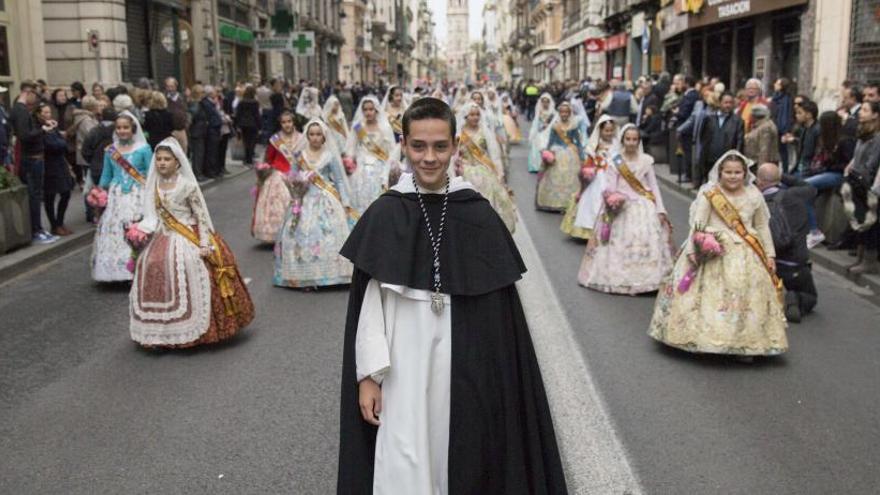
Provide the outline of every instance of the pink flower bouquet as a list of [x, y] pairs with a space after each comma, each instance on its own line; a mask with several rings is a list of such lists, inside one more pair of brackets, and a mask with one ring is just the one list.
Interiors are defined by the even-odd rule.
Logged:
[[609, 242], [611, 233], [611, 226], [615, 217], [619, 214], [626, 201], [626, 196], [616, 191], [603, 191], [604, 208], [600, 233], [600, 239], [603, 244]]
[[87, 203], [94, 208], [102, 209], [107, 207], [108, 195], [107, 191], [101, 188], [96, 186], [91, 189], [88, 194], [86, 198]]
[[354, 159], [348, 156], [347, 156], [342, 159], [342, 163], [345, 170], [348, 175], [353, 174], [356, 169], [357, 165]]
[[543, 150], [541, 153], [541, 158], [544, 163], [548, 165], [552, 165], [555, 161], [555, 155], [552, 151], [548, 150]]
[[270, 164], [265, 162], [261, 162], [256, 164], [254, 168], [258, 180], [258, 184], [261, 185], [271, 174], [274, 169], [272, 168]]
[[306, 194], [315, 173], [312, 171], [303, 171], [296, 169], [292, 169], [287, 176], [287, 184], [293, 198], [299, 200]]
[[149, 234], [143, 231], [139, 227], [139, 223], [133, 223], [125, 230], [125, 239], [134, 247], [141, 247], [145, 246], [149, 239]]
[[580, 169], [580, 175], [584, 182], [588, 183], [595, 179], [597, 171], [596, 167], [587, 165]]
[[690, 266], [685, 274], [679, 282], [677, 288], [678, 292], [683, 294], [689, 290], [696, 276], [699, 266], [708, 260], [724, 255], [724, 248], [719, 239], [717, 234], [707, 232], [701, 228], [696, 228], [691, 238], [695, 250], [694, 254], [697, 262], [696, 266]]

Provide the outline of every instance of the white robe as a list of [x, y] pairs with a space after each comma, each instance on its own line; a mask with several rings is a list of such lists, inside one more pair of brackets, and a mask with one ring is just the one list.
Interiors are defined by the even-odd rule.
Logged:
[[[374, 279], [369, 282], [363, 298], [357, 331], [355, 347], [357, 381], [370, 377], [382, 385], [382, 408], [376, 442], [373, 485], [373, 494], [423, 494], [444, 495], [448, 494], [448, 459], [451, 371], [451, 298], [444, 293], [444, 310], [438, 315], [431, 310], [431, 292], [398, 285], [388, 284]], [[394, 189], [403, 193], [414, 192], [411, 174], [404, 174]], [[474, 188], [460, 178], [454, 178], [450, 184], [450, 192]]]

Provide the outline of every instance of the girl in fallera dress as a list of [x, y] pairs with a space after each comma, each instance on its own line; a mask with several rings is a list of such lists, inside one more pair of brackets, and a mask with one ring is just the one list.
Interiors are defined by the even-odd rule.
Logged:
[[536, 104], [535, 115], [532, 121], [528, 137], [530, 146], [528, 157], [528, 171], [535, 174], [541, 170], [541, 151], [543, 151], [543, 145], [546, 141], [546, 134], [549, 130], [549, 126], [555, 117], [557, 113], [554, 100], [549, 93], [543, 93], [539, 98]]
[[514, 106], [508, 94], [505, 93], [501, 98], [502, 111], [503, 115], [503, 121], [506, 132], [508, 136], [508, 145], [519, 144], [522, 140], [522, 134], [520, 130], [516, 119], [518, 115]]
[[310, 288], [351, 283], [352, 264], [339, 254], [357, 215], [350, 208], [348, 183], [338, 150], [328, 138], [331, 132], [323, 121], [311, 120], [304, 129], [306, 138], [292, 156], [293, 166], [288, 177], [293, 197], [275, 247], [275, 265], [273, 281], [275, 286], [298, 288]]
[[288, 158], [304, 138], [297, 130], [295, 126], [295, 116], [289, 111], [284, 111], [279, 118], [280, 130], [270, 137], [265, 154], [265, 163], [269, 166], [262, 165], [257, 167], [256, 172], [258, 181], [256, 191], [256, 197], [251, 230], [253, 237], [265, 243], [274, 243], [284, 220], [291, 198], [285, 179], [292, 166]]
[[578, 276], [579, 283], [586, 287], [603, 292], [632, 295], [656, 291], [672, 269], [673, 253], [670, 241], [671, 229], [653, 167], [654, 159], [643, 152], [638, 128], [632, 124], [626, 124], [621, 134], [623, 152], [612, 157], [612, 164], [607, 168], [606, 194], [616, 193], [625, 198], [622, 208], [609, 222], [607, 227], [602, 225], [606, 220], [599, 221], [600, 228], [610, 229], [610, 234], [606, 240], [600, 235], [593, 236], [587, 245]]
[[563, 212], [580, 190], [579, 172], [585, 156], [585, 145], [587, 138], [586, 122], [580, 117], [573, 115], [572, 106], [567, 102], [562, 102], [557, 109], [558, 113], [545, 134], [546, 140], [543, 144], [543, 149], [549, 151], [553, 156], [550, 161], [542, 160], [542, 166], [537, 185], [536, 206], [539, 210], [558, 212]]
[[[586, 166], [590, 171], [591, 176], [585, 178], [582, 171], [582, 176], [585, 184], [577, 201], [577, 205], [570, 235], [582, 238], [589, 238], [594, 234], [593, 230], [603, 205], [603, 194], [606, 188], [606, 170], [610, 165], [613, 156], [617, 154], [620, 140], [617, 127], [611, 116], [603, 115], [597, 121], [587, 145], [587, 161]], [[567, 224], [564, 219], [563, 227]]]
[[[675, 264], [671, 275], [660, 288], [649, 332], [651, 337], [667, 345], [690, 352], [738, 355], [750, 360], [755, 355], [777, 355], [787, 351], [786, 322], [781, 301], [782, 285], [775, 272], [775, 252], [769, 226], [769, 212], [761, 192], [753, 185], [754, 177], [748, 170], [748, 159], [736, 151], [728, 151], [718, 160], [709, 175], [709, 182], [701, 188], [690, 210], [690, 233]], [[705, 255], [707, 243], [699, 241], [707, 236], [722, 247], [711, 257]]]
[[351, 205], [358, 214], [362, 214], [370, 204], [388, 188], [392, 170], [399, 167], [398, 162], [393, 157], [399, 154], [392, 128], [376, 96], [368, 95], [361, 100], [352, 122], [352, 127], [346, 148], [346, 155], [355, 161], [354, 171], [348, 170], [351, 189]]
[[320, 94], [317, 88], [311, 87], [306, 87], [301, 90], [300, 98], [297, 100], [296, 113], [302, 116], [306, 121], [314, 119], [320, 119], [323, 115], [323, 111], [319, 101], [319, 96]]
[[105, 150], [103, 169], [98, 187], [107, 192], [107, 203], [96, 228], [91, 257], [91, 273], [94, 280], [100, 282], [132, 281], [133, 275], [128, 266], [132, 251], [125, 239], [125, 225], [137, 221], [142, 214], [143, 202], [143, 185], [148, 174], [152, 153], [138, 121], [132, 113], [124, 110], [116, 119], [112, 145]]
[[144, 191], [145, 201], [143, 220], [130, 228], [128, 238], [144, 240], [149, 235], [149, 241], [137, 259], [130, 295], [130, 335], [135, 342], [148, 347], [188, 347], [219, 342], [230, 338], [253, 320], [254, 309], [250, 296], [238, 270], [234, 256], [220, 235], [215, 231], [204, 198], [186, 155], [174, 137], [164, 139], [157, 145]]
[[456, 174], [461, 176], [486, 198], [511, 232], [515, 230], [517, 219], [516, 209], [510, 193], [504, 184], [501, 164], [500, 151], [494, 135], [477, 104], [472, 102], [464, 106], [458, 118], [459, 140], [458, 156], [455, 160]]
[[399, 142], [403, 132], [402, 125], [402, 117], [409, 103], [406, 98], [403, 88], [399, 86], [391, 86], [387, 91], [382, 102], [382, 108], [393, 131], [395, 136], [395, 142]]
[[334, 146], [340, 151], [344, 150], [348, 139], [349, 129], [349, 125], [341, 106], [341, 103], [335, 95], [331, 95], [325, 103], [323, 111], [323, 118], [330, 130], [334, 142]]

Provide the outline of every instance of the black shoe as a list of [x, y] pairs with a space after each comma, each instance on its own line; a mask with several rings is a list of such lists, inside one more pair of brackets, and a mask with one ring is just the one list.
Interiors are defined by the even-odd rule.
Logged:
[[788, 303], [785, 308], [785, 314], [786, 318], [789, 322], [796, 323], [800, 323], [802, 319], [802, 313], [800, 309], [799, 304], [795, 303]]

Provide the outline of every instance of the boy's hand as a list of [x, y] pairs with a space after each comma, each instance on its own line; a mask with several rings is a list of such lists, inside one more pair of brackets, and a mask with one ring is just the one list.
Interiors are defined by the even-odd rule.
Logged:
[[379, 417], [382, 407], [381, 387], [372, 378], [367, 377], [359, 383], [359, 404], [362, 416], [365, 421], [372, 425], [379, 426], [380, 422]]

